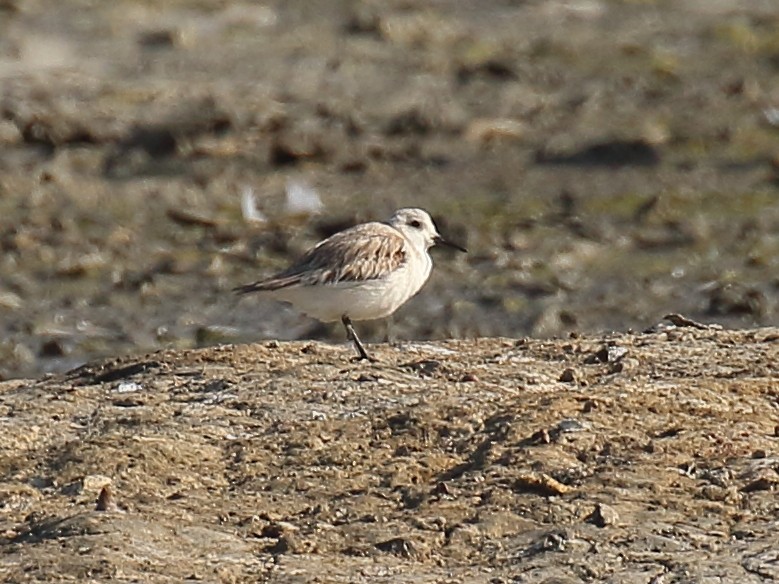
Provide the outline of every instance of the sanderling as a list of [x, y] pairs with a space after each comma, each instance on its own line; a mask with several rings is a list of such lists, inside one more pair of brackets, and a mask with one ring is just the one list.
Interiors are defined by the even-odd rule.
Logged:
[[428, 253], [429, 248], [436, 244], [448, 246], [465, 252], [465, 248], [442, 239], [429, 213], [419, 208], [404, 208], [396, 211], [387, 223], [373, 222], [357, 225], [335, 234], [317, 244], [286, 270], [272, 277], [235, 288], [237, 293], [266, 292], [273, 298], [291, 304], [304, 313], [323, 322], [342, 321], [348, 337], [354, 344], [360, 359], [370, 359], [351, 322], [388, 317], [420, 290], [431, 273], [432, 261]]

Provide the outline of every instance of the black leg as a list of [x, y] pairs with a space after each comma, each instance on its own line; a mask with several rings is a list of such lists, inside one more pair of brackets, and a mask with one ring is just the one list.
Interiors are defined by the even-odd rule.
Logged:
[[351, 319], [346, 315], [342, 315], [342, 322], [346, 330], [347, 338], [352, 341], [359, 355], [359, 360], [365, 360], [374, 361], [367, 353], [358, 336], [355, 331]]

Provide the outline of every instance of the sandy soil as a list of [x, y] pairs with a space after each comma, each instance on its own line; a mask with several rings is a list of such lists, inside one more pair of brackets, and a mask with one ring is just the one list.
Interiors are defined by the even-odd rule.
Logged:
[[622, 582], [627, 583], [712, 582], [755, 583], [779, 580], [778, 518], [779, 456], [779, 329], [728, 331], [668, 326], [654, 332], [550, 341], [498, 339], [374, 346], [380, 364], [353, 363], [350, 346], [276, 342], [159, 353], [92, 364], [61, 375], [0, 383], [0, 578], [6, 582], [487, 582]]

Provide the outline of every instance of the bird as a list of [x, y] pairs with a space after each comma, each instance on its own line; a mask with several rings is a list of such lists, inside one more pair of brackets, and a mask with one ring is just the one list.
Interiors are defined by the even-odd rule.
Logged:
[[234, 288], [237, 294], [263, 293], [273, 299], [288, 303], [300, 311], [322, 322], [334, 322], [340, 319], [345, 329], [347, 337], [354, 345], [359, 360], [376, 361], [367, 352], [353, 326], [353, 321], [373, 320], [387, 317], [418, 293], [429, 278], [432, 268], [432, 260], [427, 250], [436, 244], [467, 252], [465, 248], [442, 237], [429, 213], [419, 208], [400, 208], [385, 222], [370, 222], [356, 225], [339, 232], [319, 242], [283, 271], [271, 277]]

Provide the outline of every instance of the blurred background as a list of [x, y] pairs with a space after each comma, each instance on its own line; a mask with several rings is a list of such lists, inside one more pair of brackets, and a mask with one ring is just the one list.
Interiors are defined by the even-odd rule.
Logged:
[[[426, 288], [394, 316], [392, 330], [398, 340], [495, 335], [540, 337], [609, 330], [646, 329], [673, 311], [701, 321], [741, 327], [779, 323], [779, 16], [775, 0], [461, 0], [315, 0], [260, 2], [217, 0], [0, 0], [0, 379], [63, 370], [101, 356], [272, 338], [344, 338], [341, 326], [325, 326], [258, 296], [237, 300], [230, 288], [272, 274], [319, 239], [356, 222], [386, 218], [400, 205], [428, 208], [446, 236], [469, 247], [468, 256], [434, 250], [436, 269]], [[382, 323], [358, 326], [365, 340], [383, 340]]]

